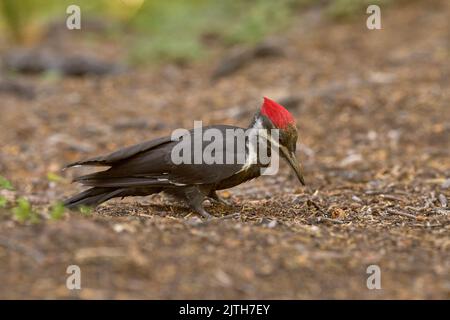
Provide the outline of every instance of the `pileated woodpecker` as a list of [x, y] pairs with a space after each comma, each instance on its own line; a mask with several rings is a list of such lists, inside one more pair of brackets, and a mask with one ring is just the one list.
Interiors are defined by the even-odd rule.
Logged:
[[[257, 177], [261, 175], [261, 169], [268, 166], [261, 163], [255, 142], [247, 137], [244, 141], [246, 147], [239, 149], [224, 150], [230, 141], [225, 141], [222, 150], [216, 151], [223, 155], [231, 152], [234, 159], [241, 153], [245, 153], [245, 162], [236, 161], [205, 164], [187, 163], [174, 164], [173, 157], [174, 146], [187, 137], [195, 139], [195, 128], [176, 141], [170, 136], [149, 141], [122, 149], [105, 156], [96, 157], [70, 164], [65, 168], [77, 166], [109, 166], [109, 169], [78, 177], [73, 180], [91, 188], [68, 199], [64, 203], [65, 207], [72, 208], [82, 206], [95, 206], [112, 198], [131, 196], [144, 196], [161, 192], [183, 199], [191, 208], [206, 218], [211, 218], [210, 214], [203, 208], [203, 202], [207, 197], [218, 202], [226, 203], [216, 195], [216, 191], [232, 187]], [[301, 183], [304, 184], [301, 166], [295, 156], [297, 137], [297, 131], [294, 118], [284, 107], [265, 97], [264, 102], [255, 115], [248, 129], [278, 129], [278, 142], [271, 139], [269, 135], [258, 136], [258, 139], [265, 139], [269, 157], [273, 157], [271, 145], [276, 144], [280, 155], [287, 160]], [[242, 128], [224, 125], [204, 127], [203, 129], [213, 129], [225, 136], [226, 130], [246, 130]], [[205, 142], [202, 141], [200, 152], [206, 148]]]

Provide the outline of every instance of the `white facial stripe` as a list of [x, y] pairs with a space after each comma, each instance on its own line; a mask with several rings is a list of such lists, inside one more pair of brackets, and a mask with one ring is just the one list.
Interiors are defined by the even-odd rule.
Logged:
[[244, 171], [242, 170], [247, 170], [249, 167], [257, 162], [257, 146], [252, 143], [254, 141], [249, 141], [252, 139], [249, 139], [248, 147], [249, 151], [249, 153], [245, 163], [241, 170], [239, 172]]
[[271, 135], [268, 139], [267, 131], [268, 133], [268, 130], [264, 128], [262, 124], [262, 120], [259, 118], [258, 118], [252, 128], [259, 129], [264, 129], [262, 130], [258, 130], [258, 135], [268, 140], [274, 145], [278, 148], [280, 147], [279, 143], [272, 138], [272, 136]]
[[271, 142], [271, 144], [272, 144], [278, 148], [280, 148], [278, 141], [275, 141], [272, 137], [272, 135], [269, 136], [267, 133], [268, 130], [260, 130], [259, 132], [259, 136], [260, 136]]
[[[256, 164], [258, 158], [257, 145], [254, 145], [258, 143], [257, 139], [249, 139], [248, 146], [249, 151], [248, 156], [244, 165], [239, 172], [246, 170], [252, 165]], [[272, 150], [276, 148], [277, 152], [279, 152], [280, 144], [273, 139], [272, 135], [268, 135], [268, 130], [263, 127], [261, 119], [257, 119], [255, 123], [252, 128], [258, 130], [258, 136], [265, 139], [270, 142], [272, 146]]]

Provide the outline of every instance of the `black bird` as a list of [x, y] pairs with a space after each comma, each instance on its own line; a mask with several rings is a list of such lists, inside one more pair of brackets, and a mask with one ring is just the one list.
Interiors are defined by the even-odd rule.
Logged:
[[[108, 166], [110, 169], [78, 177], [73, 180], [91, 188], [66, 200], [63, 204], [70, 209], [82, 206], [95, 206], [112, 198], [132, 196], [143, 196], [163, 192], [184, 200], [191, 208], [206, 218], [212, 217], [203, 207], [203, 202], [206, 198], [225, 203], [216, 193], [216, 190], [226, 189], [260, 176], [263, 169], [267, 169], [269, 165], [260, 155], [259, 149], [265, 147], [269, 160], [273, 159], [273, 147], [278, 146], [279, 154], [288, 161], [300, 182], [304, 185], [302, 169], [295, 156], [296, 144], [298, 136], [294, 118], [285, 108], [268, 98], [264, 98], [264, 103], [255, 115], [248, 129], [225, 125], [195, 128], [180, 135], [179, 139], [164, 137], [121, 149], [108, 155], [93, 158], [69, 164], [66, 168], [77, 166]], [[200, 151], [193, 146], [200, 137], [201, 154], [211, 142], [205, 141], [201, 135], [195, 135], [200, 131], [205, 132], [212, 128], [216, 134], [220, 134], [224, 137], [223, 146], [210, 153], [219, 160], [214, 163], [196, 163], [194, 158]], [[278, 129], [278, 140], [271, 134], [257, 134], [256, 140], [247, 135], [240, 146], [233, 137], [229, 138], [226, 133], [253, 129]], [[174, 160], [175, 148], [180, 148], [180, 142], [190, 143], [193, 154], [184, 159], [192, 160], [180, 163]], [[179, 154], [184, 156], [184, 151]]]

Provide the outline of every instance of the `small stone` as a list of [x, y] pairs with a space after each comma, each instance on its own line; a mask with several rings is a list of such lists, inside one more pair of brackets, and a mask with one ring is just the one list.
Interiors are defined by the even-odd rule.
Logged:
[[278, 223], [277, 224], [277, 220], [271, 220], [267, 225], [268, 228], [272, 228], [276, 227]]
[[341, 219], [346, 218], [347, 214], [343, 209], [335, 207], [336, 208], [331, 208], [331, 217], [334, 219]]
[[450, 188], [450, 178], [447, 179], [443, 182], [441, 186], [443, 189], [447, 189]]
[[345, 158], [341, 160], [340, 165], [340, 166], [344, 167], [350, 165], [360, 162], [362, 162], [363, 158], [361, 154], [350, 154]]
[[195, 216], [196, 217], [192, 217], [187, 220], [186, 223], [191, 226], [197, 226], [203, 223], [203, 222], [200, 218]]
[[228, 287], [232, 285], [233, 283], [233, 282], [229, 275], [222, 270], [220, 268], [218, 271], [217, 269], [216, 275], [215, 273], [216, 278], [223, 286]]
[[440, 203], [442, 207], [446, 208], [448, 206], [448, 202], [446, 197], [442, 194], [440, 194], [438, 198]]
[[113, 230], [118, 233], [120, 233], [124, 231], [125, 229], [122, 224], [116, 224], [113, 226]]
[[130, 224], [129, 224], [118, 223], [113, 225], [113, 230], [118, 233], [121, 233], [125, 231], [127, 232], [134, 233], [136, 230], [134, 226]]

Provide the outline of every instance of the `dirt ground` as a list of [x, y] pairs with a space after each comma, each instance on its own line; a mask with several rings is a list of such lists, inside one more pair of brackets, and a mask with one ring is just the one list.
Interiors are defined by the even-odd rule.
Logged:
[[[320, 10], [313, 9], [299, 16], [294, 25], [277, 39], [284, 54], [253, 61], [233, 74], [215, 81], [209, 79], [216, 64], [226, 52], [220, 51], [213, 58], [188, 65], [168, 65], [132, 70], [116, 76], [54, 79], [50, 77], [27, 76], [19, 79], [35, 88], [35, 98], [25, 99], [1, 92], [1, 136], [0, 173], [12, 181], [17, 191], [1, 191], [10, 199], [25, 195], [40, 212], [41, 222], [37, 224], [22, 224], [14, 220], [8, 208], [0, 210], [0, 298], [167, 299], [341, 299], [423, 299], [450, 299], [450, 226], [449, 221], [450, 183], [450, 114], [449, 29], [450, 4], [447, 0], [405, 4], [382, 12], [382, 30], [369, 31], [365, 25], [366, 15], [347, 23], [332, 23], [325, 19]], [[159, 195], [110, 201], [98, 207], [90, 216], [70, 211], [59, 221], [48, 220], [48, 205], [82, 189], [69, 181], [86, 169], [59, 170], [68, 162], [110, 152], [120, 147], [169, 134], [176, 128], [193, 126], [194, 119], [205, 123], [247, 125], [262, 100], [262, 95], [285, 102], [297, 119], [300, 135], [298, 156], [303, 160], [307, 187], [301, 186], [284, 162], [279, 175], [263, 177], [220, 193], [234, 206], [210, 205], [207, 210], [217, 216], [240, 211], [240, 217], [230, 220], [203, 221], [188, 209]], [[66, 285], [66, 267], [77, 264], [81, 269], [81, 290], [67, 290]], [[382, 290], [369, 290], [366, 285], [368, 265], [379, 265]], [[123, 50], [120, 43], [108, 43], [101, 54], [120, 57]], [[48, 181], [49, 171], [63, 177], [57, 181]]]

